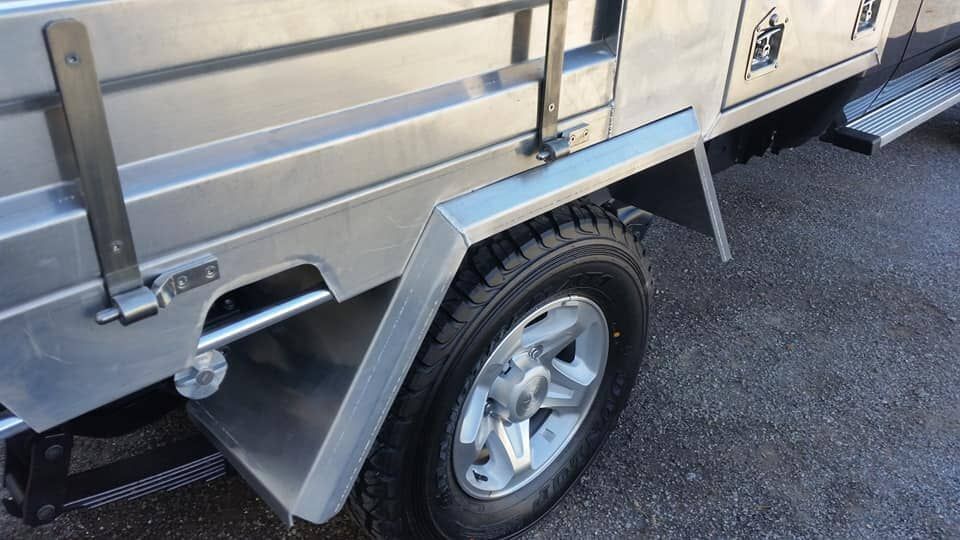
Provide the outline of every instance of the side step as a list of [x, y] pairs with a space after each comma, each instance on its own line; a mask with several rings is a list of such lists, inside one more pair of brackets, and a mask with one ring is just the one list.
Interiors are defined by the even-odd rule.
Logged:
[[[874, 155], [884, 146], [950, 107], [960, 102], [960, 69], [956, 68], [960, 59], [960, 50], [892, 82], [880, 95], [897, 95], [890, 102], [836, 130], [829, 139], [835, 145], [867, 155]], [[920, 83], [919, 87], [906, 91], [910, 83]], [[948, 66], [955, 69], [951, 71], [941, 71]]]

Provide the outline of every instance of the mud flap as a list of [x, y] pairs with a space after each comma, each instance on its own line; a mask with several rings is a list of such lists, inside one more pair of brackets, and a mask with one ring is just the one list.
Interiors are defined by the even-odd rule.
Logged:
[[615, 199], [714, 238], [722, 261], [726, 262], [732, 258], [724, 227], [705, 150], [702, 141], [698, 141], [693, 149], [635, 174], [610, 186], [610, 193]]

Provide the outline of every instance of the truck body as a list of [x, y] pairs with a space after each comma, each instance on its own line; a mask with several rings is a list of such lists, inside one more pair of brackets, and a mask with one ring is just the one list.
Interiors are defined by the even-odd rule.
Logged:
[[51, 502], [24, 489], [35, 447], [76, 435], [107, 436], [134, 429], [182, 405], [216, 450], [202, 450], [189, 459], [216, 457], [194, 480], [222, 474], [224, 458], [284, 520], [327, 521], [343, 506], [466, 256], [493, 237], [576, 200], [595, 200], [631, 226], [652, 213], [712, 236], [722, 259], [731, 257], [711, 172], [817, 137], [868, 154], [960, 100], [960, 4], [949, 0], [745, 0], [718, 2], [631, 0], [430, 0], [411, 2], [113, 0], [83, 1], [13, 0], [0, 6], [0, 238], [0, 401], [8, 453], [6, 485], [15, 496], [8, 507], [35, 525], [87, 504], [62, 493]]

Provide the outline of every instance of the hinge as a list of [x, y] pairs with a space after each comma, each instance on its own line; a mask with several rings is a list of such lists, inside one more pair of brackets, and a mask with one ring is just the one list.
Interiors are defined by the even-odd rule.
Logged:
[[[167, 302], [169, 286], [158, 286], [159, 277], [152, 290], [144, 285], [133, 240], [113, 148], [109, 133], [101, 90], [87, 30], [78, 20], [66, 19], [50, 22], [44, 29], [44, 35], [57, 88], [61, 98], [70, 140], [79, 173], [79, 183], [104, 284], [111, 306], [97, 314], [96, 319], [101, 325], [118, 319], [123, 324], [129, 324], [156, 314]], [[189, 265], [192, 271], [177, 268], [178, 275], [194, 277], [193, 265], [202, 273], [212, 272], [212, 278], [196, 280], [192, 283], [208, 282], [220, 277], [216, 259], [207, 256]]]

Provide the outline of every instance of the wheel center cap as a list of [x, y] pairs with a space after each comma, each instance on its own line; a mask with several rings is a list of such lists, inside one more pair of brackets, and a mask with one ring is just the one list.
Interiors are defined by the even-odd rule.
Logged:
[[518, 393], [516, 403], [514, 409], [517, 418], [523, 420], [530, 418], [539, 410], [547, 394], [549, 384], [549, 380], [543, 376], [535, 376], [526, 381]]

